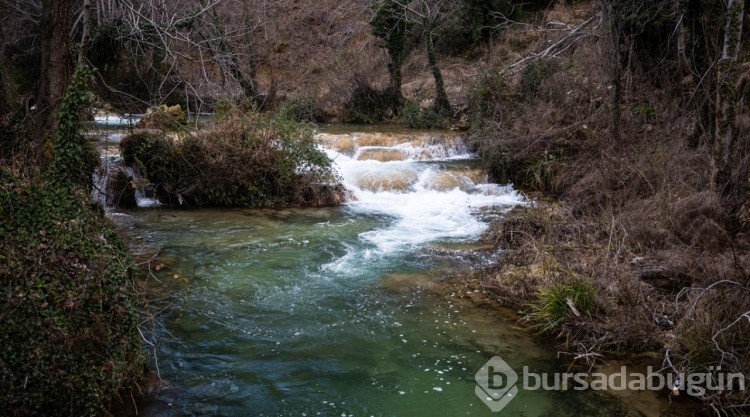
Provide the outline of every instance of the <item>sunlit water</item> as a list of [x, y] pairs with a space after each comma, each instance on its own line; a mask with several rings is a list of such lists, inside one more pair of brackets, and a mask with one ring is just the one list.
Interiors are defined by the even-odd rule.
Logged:
[[[554, 353], [532, 342], [528, 335], [512, 327], [515, 319], [499, 310], [480, 309], [466, 300], [466, 293], [436, 290], [437, 277], [469, 255], [449, 248], [476, 240], [486, 228], [488, 219], [523, 201], [511, 188], [479, 182], [464, 149], [450, 138], [426, 145], [423, 139], [409, 138], [419, 149], [394, 138], [376, 139], [327, 135], [321, 138], [355, 200], [340, 208], [293, 210], [216, 210], [182, 211], [155, 209], [113, 215], [126, 231], [136, 251], [159, 251], [152, 264], [160, 283], [172, 296], [157, 326], [157, 369], [163, 381], [154, 396], [139, 406], [139, 416], [531, 416], [618, 415], [622, 412], [585, 393], [520, 392], [501, 413], [492, 413], [476, 394], [474, 375], [492, 356], [500, 356], [517, 370], [525, 366], [538, 373], [559, 370]], [[373, 150], [401, 150], [405, 157], [383, 161], [362, 156]]]

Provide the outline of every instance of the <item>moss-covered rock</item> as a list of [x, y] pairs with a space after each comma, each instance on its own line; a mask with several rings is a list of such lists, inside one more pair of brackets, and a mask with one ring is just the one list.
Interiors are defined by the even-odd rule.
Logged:
[[92, 208], [87, 192], [25, 183], [0, 170], [0, 312], [0, 402], [3, 416], [80, 416], [99, 415], [117, 398], [118, 392], [132, 385], [143, 374], [143, 359], [138, 329], [138, 299], [131, 274], [132, 262], [125, 247], [108, 222]]

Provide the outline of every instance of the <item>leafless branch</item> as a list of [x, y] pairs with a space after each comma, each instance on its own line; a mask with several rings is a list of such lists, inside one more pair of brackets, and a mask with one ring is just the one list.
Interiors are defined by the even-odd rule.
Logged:
[[575, 41], [587, 35], [583, 30], [597, 20], [597, 27], [603, 21], [603, 17], [600, 13], [591, 17], [571, 30], [551, 45], [539, 52], [533, 52], [524, 58], [509, 65], [504, 69], [507, 71], [515, 68], [522, 67], [527, 63], [542, 58], [553, 58], [558, 56], [574, 45]]

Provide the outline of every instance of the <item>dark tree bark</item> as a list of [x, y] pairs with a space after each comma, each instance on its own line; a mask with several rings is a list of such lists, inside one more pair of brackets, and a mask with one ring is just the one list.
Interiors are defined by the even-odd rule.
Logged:
[[727, 12], [722, 55], [718, 62], [716, 109], [716, 128], [714, 136], [712, 166], [712, 186], [725, 200], [729, 205], [730, 211], [734, 211], [736, 205], [742, 204], [748, 187], [748, 146], [744, 137], [737, 135], [736, 127], [737, 97], [736, 87], [739, 74], [737, 61], [740, 49], [745, 4], [743, 0], [729, 0]]
[[449, 99], [446, 92], [441, 70], [440, 69], [437, 62], [437, 56], [431, 34], [427, 34], [427, 55], [432, 74], [435, 81], [436, 95], [434, 106], [436, 112], [441, 115], [451, 115], [451, 107]]
[[405, 5], [395, 1], [381, 1], [372, 3], [374, 15], [370, 22], [374, 34], [385, 41], [385, 48], [388, 54], [388, 61], [389, 85], [387, 89], [387, 93], [389, 104], [393, 113], [398, 115], [404, 101], [402, 93], [402, 76], [401, 67], [407, 55], [406, 44], [407, 33], [410, 26], [407, 17], [407, 10]]
[[71, 22], [72, 0], [42, 0], [42, 14], [40, 22], [40, 49], [41, 53], [40, 70], [40, 77], [36, 102], [37, 109], [35, 133], [35, 139], [38, 145], [41, 145], [47, 132], [56, 130], [55, 115], [63, 95], [64, 90], [69, 81], [72, 74], [73, 62], [70, 46], [70, 28]]
[[436, 94], [434, 109], [439, 115], [450, 115], [452, 112], [450, 102], [446, 91], [442, 74], [437, 61], [437, 53], [435, 49], [433, 38], [434, 28], [434, 18], [431, 14], [425, 4], [424, 9], [423, 25], [425, 32], [425, 39], [428, 62], [435, 82]]
[[621, 109], [623, 100], [622, 73], [622, 56], [621, 52], [622, 32], [622, 19], [620, 3], [621, 0], [613, 0], [611, 8], [611, 30], [613, 54], [613, 60], [612, 64], [614, 91], [613, 102], [612, 139], [615, 143], [619, 142], [620, 138]]

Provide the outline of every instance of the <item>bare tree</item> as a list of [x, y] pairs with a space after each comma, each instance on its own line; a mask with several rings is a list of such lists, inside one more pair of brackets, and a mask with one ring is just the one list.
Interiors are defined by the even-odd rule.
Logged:
[[[383, 0], [395, 4], [393, 10], [403, 13], [403, 22], [417, 26], [421, 30], [422, 38], [431, 72], [435, 81], [436, 95], [434, 105], [434, 110], [441, 115], [451, 114], [451, 107], [445, 87], [441, 69], [438, 64], [438, 57], [434, 41], [435, 34], [450, 13], [455, 12], [459, 2], [444, 0]], [[393, 56], [391, 65], [398, 65], [401, 63], [393, 61]], [[396, 75], [400, 76], [400, 66]]]
[[451, 114], [451, 106], [446, 92], [441, 70], [438, 64], [434, 41], [434, 35], [439, 26], [443, 17], [456, 2], [445, 0], [419, 0], [420, 11], [419, 16], [422, 22], [423, 36], [427, 53], [428, 62], [435, 81], [436, 95], [434, 106], [435, 111], [441, 115], [447, 115]]

